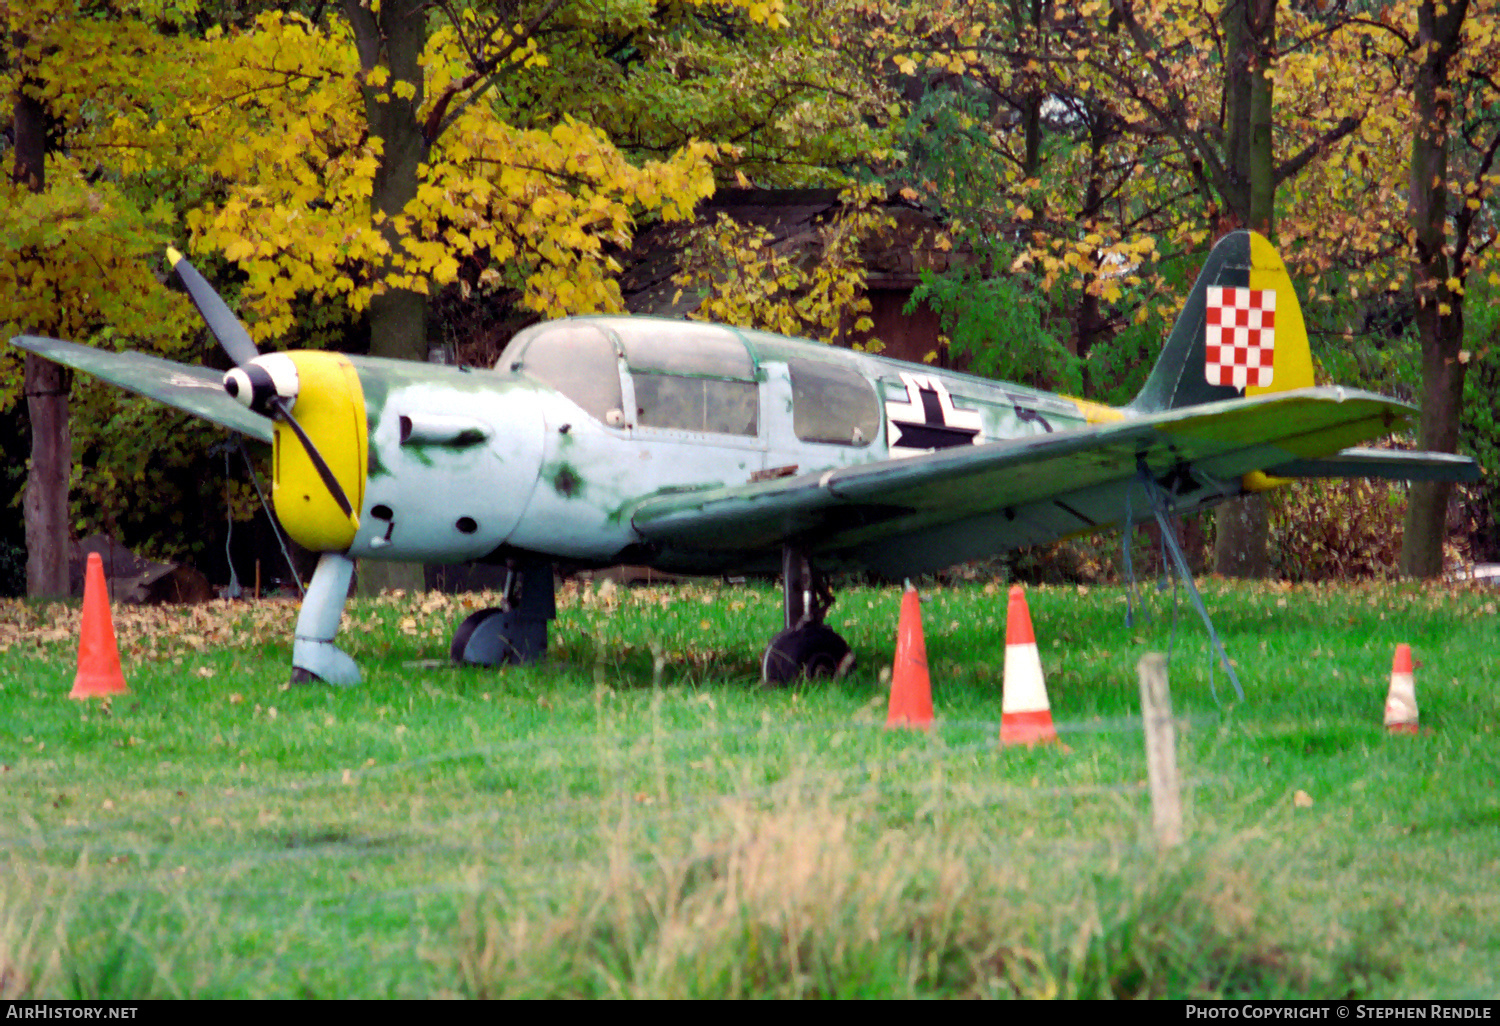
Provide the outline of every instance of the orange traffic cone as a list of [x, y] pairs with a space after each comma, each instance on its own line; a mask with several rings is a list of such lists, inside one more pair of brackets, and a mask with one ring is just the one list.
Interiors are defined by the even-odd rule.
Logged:
[[97, 552], [88, 554], [82, 614], [77, 674], [70, 697], [75, 699], [110, 695], [127, 691], [112, 622], [108, 592], [101, 555]]
[[1033, 744], [1059, 741], [1050, 712], [1039, 656], [1028, 607], [1022, 587], [1017, 585], [1010, 588], [1006, 653], [1004, 666], [1000, 744]]
[[933, 720], [933, 708], [918, 594], [908, 581], [902, 600], [888, 714], [887, 727], [907, 726], [930, 730]]
[[1418, 730], [1418, 712], [1414, 688], [1414, 674], [1412, 654], [1408, 643], [1397, 644], [1394, 657], [1389, 689], [1384, 712], [1384, 723], [1389, 733], [1417, 734]]

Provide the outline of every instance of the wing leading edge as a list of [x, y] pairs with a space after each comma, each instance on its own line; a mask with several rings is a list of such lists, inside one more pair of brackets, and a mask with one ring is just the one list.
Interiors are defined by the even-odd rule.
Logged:
[[136, 352], [115, 352], [38, 336], [18, 336], [10, 340], [12, 345], [75, 369], [84, 371], [118, 386], [268, 443], [272, 441], [273, 427], [271, 420], [247, 409], [224, 391], [222, 372], [204, 367], [181, 364]]
[[1187, 407], [1084, 428], [726, 488], [649, 498], [633, 511], [632, 526], [672, 564], [725, 562], [729, 554], [776, 550], [788, 541], [803, 545], [829, 563], [864, 567], [894, 576], [924, 572], [959, 562], [1149, 517], [1151, 496], [1141, 476], [1144, 467], [1179, 512], [1198, 508], [1240, 492], [1243, 474], [1286, 466], [1302, 473], [1362, 473], [1355, 464], [1373, 465], [1370, 458], [1324, 462], [1357, 442], [1389, 433], [1413, 414], [1411, 406], [1367, 392], [1324, 386]]

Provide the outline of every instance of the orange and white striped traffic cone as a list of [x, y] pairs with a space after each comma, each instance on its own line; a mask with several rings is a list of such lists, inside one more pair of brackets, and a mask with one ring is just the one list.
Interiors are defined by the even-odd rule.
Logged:
[[1418, 734], [1418, 710], [1415, 696], [1412, 652], [1408, 644], [1402, 643], [1396, 647], [1384, 715], [1384, 722], [1388, 733]]
[[888, 711], [887, 728], [902, 726], [931, 729], [934, 713], [921, 618], [919, 595], [908, 581], [902, 600]]
[[1004, 666], [1000, 744], [1033, 744], [1059, 741], [1053, 724], [1032, 624], [1023, 588], [1016, 584], [1010, 588], [1006, 652]]

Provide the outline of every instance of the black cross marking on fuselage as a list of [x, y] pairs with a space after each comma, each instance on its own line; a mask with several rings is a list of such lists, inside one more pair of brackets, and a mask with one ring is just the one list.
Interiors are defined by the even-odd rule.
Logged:
[[898, 447], [916, 449], [938, 449], [971, 444], [979, 433], [977, 429], [956, 427], [946, 423], [941, 401], [935, 388], [923, 385], [919, 387], [924, 417], [924, 423], [916, 423], [891, 420], [894, 426], [901, 432], [894, 445]]

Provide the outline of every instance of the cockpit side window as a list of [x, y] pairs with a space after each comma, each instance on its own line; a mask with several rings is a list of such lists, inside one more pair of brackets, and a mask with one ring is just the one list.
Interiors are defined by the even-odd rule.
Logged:
[[633, 373], [632, 378], [638, 410], [637, 423], [642, 426], [700, 432], [753, 436], [758, 434], [758, 394], [756, 383], [651, 373]]
[[788, 360], [793, 396], [793, 427], [796, 437], [801, 441], [863, 447], [868, 445], [877, 437], [880, 427], [880, 404], [872, 385], [853, 368], [839, 364], [796, 358]]
[[623, 423], [623, 405], [617, 355], [613, 342], [595, 325], [563, 322], [547, 328], [530, 341], [520, 353], [519, 371], [556, 389], [597, 419], [613, 426]]
[[753, 362], [743, 342], [722, 327], [688, 322], [644, 321], [615, 325], [631, 372], [637, 408], [636, 423], [643, 427], [747, 436], [759, 435], [759, 398]]

